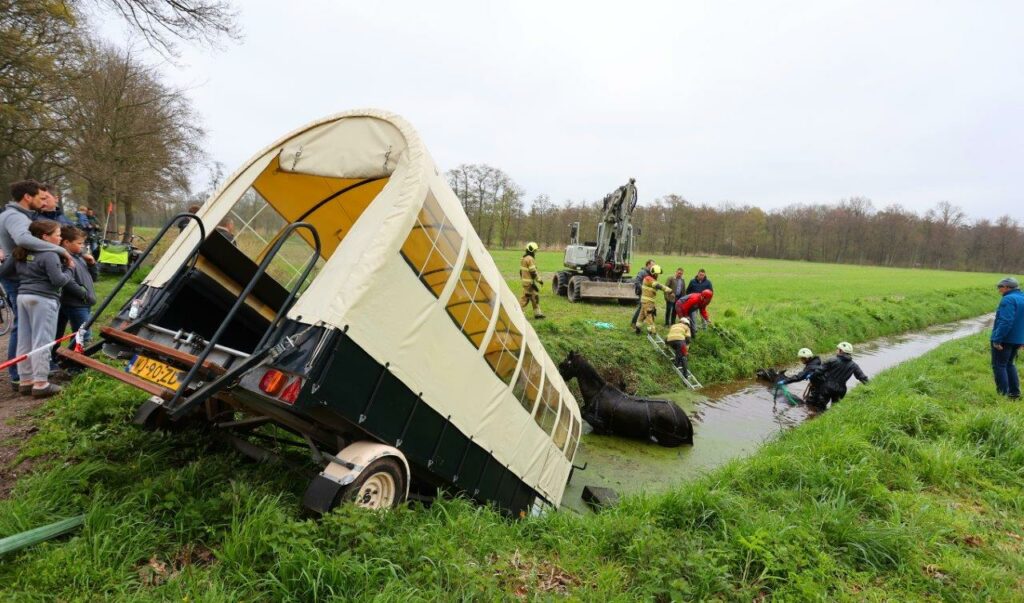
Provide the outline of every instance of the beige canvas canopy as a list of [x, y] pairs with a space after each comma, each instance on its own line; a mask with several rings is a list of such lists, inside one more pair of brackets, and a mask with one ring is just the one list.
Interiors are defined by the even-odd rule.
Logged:
[[[553, 504], [559, 505], [578, 442], [581, 427], [579, 408], [461, 206], [409, 123], [395, 115], [373, 109], [341, 113], [300, 128], [263, 150], [228, 179], [198, 213], [208, 231], [232, 216], [241, 199], [259, 198], [286, 223], [303, 220], [316, 227], [322, 242], [322, 267], [287, 316], [293, 320], [344, 329], [357, 344], [439, 412]], [[200, 232], [191, 225], [176, 239], [144, 283], [153, 287], [164, 287], [187, 258]], [[240, 284], [227, 282], [212, 264], [200, 262], [198, 267], [238, 293]]]

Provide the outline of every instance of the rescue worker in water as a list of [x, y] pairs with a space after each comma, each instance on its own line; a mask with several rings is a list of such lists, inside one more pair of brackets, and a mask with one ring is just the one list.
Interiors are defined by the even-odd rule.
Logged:
[[869, 379], [856, 362], [852, 358], [853, 346], [849, 343], [844, 341], [837, 344], [836, 356], [826, 361], [810, 376], [813, 396], [808, 399], [808, 403], [823, 410], [830, 401], [834, 405], [845, 397], [847, 390], [846, 384], [850, 377], [854, 376], [862, 383], [868, 383]]
[[[800, 361], [804, 366], [802, 370], [795, 375], [785, 377], [777, 382], [776, 386], [783, 386], [805, 380], [809, 380], [816, 370], [820, 368], [822, 364], [821, 358], [813, 353], [812, 349], [806, 348], [801, 348], [797, 354]], [[804, 396], [805, 402], [816, 401], [820, 398], [816, 393], [813, 381]]]
[[641, 310], [638, 319], [634, 326], [636, 334], [641, 334], [640, 323], [646, 323], [648, 333], [655, 333], [656, 331], [654, 320], [656, 316], [656, 295], [658, 291], [665, 291], [668, 289], [657, 281], [658, 276], [663, 272], [659, 265], [655, 264], [650, 267], [650, 274], [644, 277], [641, 290]]
[[523, 290], [523, 294], [520, 300], [521, 307], [525, 310], [528, 303], [532, 303], [535, 319], [541, 319], [546, 316], [540, 311], [539, 293], [542, 285], [542, 281], [539, 276], [536, 265], [535, 258], [535, 254], [538, 249], [537, 243], [533, 242], [529, 242], [525, 248], [525, 252], [521, 260], [520, 269]]

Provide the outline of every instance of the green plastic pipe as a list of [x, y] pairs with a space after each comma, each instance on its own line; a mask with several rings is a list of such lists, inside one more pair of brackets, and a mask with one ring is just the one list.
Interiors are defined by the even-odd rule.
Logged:
[[79, 516], [66, 519], [4, 538], [0, 540], [0, 556], [28, 547], [64, 534], [84, 524], [84, 514]]

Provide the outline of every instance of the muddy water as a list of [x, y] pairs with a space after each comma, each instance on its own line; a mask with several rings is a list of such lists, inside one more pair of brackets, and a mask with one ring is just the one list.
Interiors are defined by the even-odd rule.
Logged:
[[[816, 414], [803, 405], [791, 406], [781, 398], [775, 402], [769, 385], [752, 380], [743, 380], [708, 387], [695, 396], [689, 391], [673, 392], [657, 396], [674, 400], [687, 412], [694, 424], [695, 442], [693, 447], [670, 449], [609, 436], [584, 435], [576, 461], [577, 465], [587, 464], [586, 470], [574, 472], [563, 499], [563, 505], [577, 509], [586, 509], [580, 498], [583, 485], [605, 486], [622, 493], [659, 491], [702, 474], [731, 460], [751, 453], [763, 443], [782, 431], [796, 426]], [[992, 314], [932, 327], [922, 331], [880, 339], [855, 346], [854, 358], [870, 378], [881, 371], [924, 354], [944, 342], [974, 334], [991, 326]], [[789, 386], [795, 395], [801, 394], [806, 382]], [[787, 367], [790, 374], [799, 371], [799, 364]], [[860, 384], [855, 379], [851, 379], [848, 389]]]

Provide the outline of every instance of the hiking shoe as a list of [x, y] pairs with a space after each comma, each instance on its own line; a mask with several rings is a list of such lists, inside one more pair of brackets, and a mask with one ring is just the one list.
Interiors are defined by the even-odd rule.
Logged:
[[542, 314], [535, 314], [534, 317], [536, 319], [543, 319], [547, 317], [545, 315], [541, 313]]
[[20, 382], [16, 380], [12, 380], [11, 383], [12, 390], [16, 393], [20, 393]]
[[23, 395], [28, 395], [32, 393], [33, 388], [33, 384], [21, 384], [18, 388], [18, 392]]
[[55, 384], [50, 383], [42, 388], [31, 387], [31, 394], [33, 398], [44, 398], [52, 396], [60, 392], [62, 388]]

